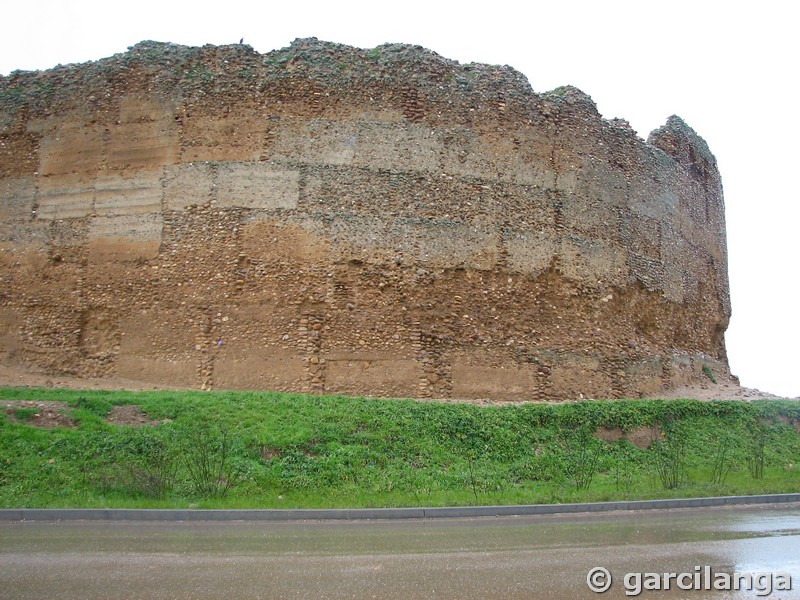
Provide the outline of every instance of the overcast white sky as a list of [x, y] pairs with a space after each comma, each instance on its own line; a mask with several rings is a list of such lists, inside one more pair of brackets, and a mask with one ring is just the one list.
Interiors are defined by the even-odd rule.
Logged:
[[643, 138], [672, 114], [678, 114], [707, 141], [721, 169], [726, 201], [733, 318], [726, 337], [732, 370], [746, 386], [786, 396], [800, 396], [798, 277], [796, 233], [800, 208], [795, 175], [800, 131], [797, 118], [799, 38], [793, 2], [771, 0], [749, 3], [674, 0], [522, 2], [459, 3], [407, 0], [401, 2], [267, 1], [184, 2], [143, 0], [120, 3], [79, 0], [8, 2], [0, 11], [4, 24], [0, 45], [0, 75], [16, 69], [32, 70], [107, 57], [145, 39], [192, 45], [236, 43], [241, 37], [261, 53], [286, 46], [297, 37], [309, 37], [368, 48], [387, 42], [416, 43], [457, 61], [509, 64], [525, 74], [537, 92], [571, 83], [591, 95], [606, 118], [626, 118]]

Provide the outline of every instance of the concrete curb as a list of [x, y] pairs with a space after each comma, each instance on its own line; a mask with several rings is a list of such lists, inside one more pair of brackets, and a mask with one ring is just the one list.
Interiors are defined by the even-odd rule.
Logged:
[[74, 521], [78, 520], [95, 521], [265, 521], [422, 519], [518, 516], [617, 511], [713, 507], [738, 505], [792, 503], [800, 502], [800, 493], [785, 494], [629, 501], [563, 504], [406, 508], [358, 509], [118, 509], [0, 509], [0, 521]]

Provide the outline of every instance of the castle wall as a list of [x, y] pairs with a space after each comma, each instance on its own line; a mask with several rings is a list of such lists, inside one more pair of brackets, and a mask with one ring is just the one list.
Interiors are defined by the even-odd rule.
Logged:
[[703, 141], [676, 116], [644, 142], [623, 122], [602, 120], [588, 96], [571, 87], [536, 95], [519, 74], [507, 68], [458, 64], [419, 48], [387, 45], [370, 52], [311, 40], [262, 56], [243, 46], [191, 48], [146, 42], [104, 61], [0, 78], [0, 269], [4, 284], [0, 302], [0, 360], [37, 370], [192, 387], [247, 388], [395, 396], [557, 399], [646, 395], [695, 380], [705, 364], [723, 375], [728, 372], [723, 335], [730, 315], [722, 189], [714, 158]]

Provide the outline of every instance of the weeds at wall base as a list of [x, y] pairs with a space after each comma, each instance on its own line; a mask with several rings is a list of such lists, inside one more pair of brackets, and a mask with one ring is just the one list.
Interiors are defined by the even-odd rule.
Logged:
[[[739, 402], [629, 401], [493, 406], [246, 392], [205, 393], [181, 392], [75, 392], [64, 390], [0, 389], [0, 399], [60, 400], [70, 405], [77, 428], [41, 429], [0, 415], [0, 507], [300, 508], [390, 507], [571, 502], [800, 492], [800, 436], [795, 424], [800, 422], [800, 404], [787, 401]], [[595, 437], [600, 428], [628, 431], [657, 425], [664, 437], [640, 448], [623, 438], [609, 442]], [[104, 420], [112, 405], [136, 404], [156, 426], [113, 426]]]

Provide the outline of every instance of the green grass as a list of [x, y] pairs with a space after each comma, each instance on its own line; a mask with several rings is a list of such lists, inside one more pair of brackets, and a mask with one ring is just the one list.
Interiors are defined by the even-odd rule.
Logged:
[[12, 412], [14, 418], [18, 421], [27, 422], [39, 411], [35, 408], [15, 408]]
[[[78, 428], [42, 430], [0, 411], [0, 507], [185, 507], [218, 508], [377, 507], [547, 503], [800, 492], [800, 436], [792, 424], [800, 420], [800, 403], [780, 400], [751, 402], [647, 401], [635, 400], [493, 406], [254, 392], [120, 392], [0, 388], [0, 399], [65, 401]], [[601, 426], [628, 431], [658, 425], [666, 440], [643, 450], [626, 441], [603, 442], [592, 435]], [[158, 427], [110, 426], [104, 418], [115, 404], [137, 404]], [[763, 474], [752, 466], [763, 455]]]

